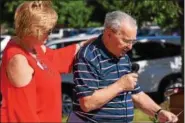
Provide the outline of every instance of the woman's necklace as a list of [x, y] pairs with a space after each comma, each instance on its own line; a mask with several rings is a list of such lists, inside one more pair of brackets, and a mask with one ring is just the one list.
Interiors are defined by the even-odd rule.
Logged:
[[46, 64], [44, 64], [42, 60], [39, 59], [38, 55], [35, 51], [34, 49], [32, 54], [30, 51], [29, 53], [36, 61], [37, 66], [41, 69], [44, 70], [48, 68]]
[[[37, 51], [33, 48], [34, 49], [30, 48], [32, 49], [29, 48], [23, 43], [21, 41], [18, 37], [14, 37], [15, 41], [15, 43], [22, 47], [25, 51], [26, 49], [32, 58], [33, 57], [36, 61], [37, 66], [41, 69], [44, 70], [48, 68], [46, 64], [44, 64], [44, 63], [38, 56], [38, 55]], [[46, 48], [45, 50], [43, 46], [41, 49], [45, 51], [42, 52], [45, 52]]]

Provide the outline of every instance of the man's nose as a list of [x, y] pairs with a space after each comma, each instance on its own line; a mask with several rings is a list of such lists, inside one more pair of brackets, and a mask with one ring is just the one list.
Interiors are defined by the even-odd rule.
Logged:
[[131, 44], [127, 44], [127, 48], [130, 50], [131, 50], [133, 45]]

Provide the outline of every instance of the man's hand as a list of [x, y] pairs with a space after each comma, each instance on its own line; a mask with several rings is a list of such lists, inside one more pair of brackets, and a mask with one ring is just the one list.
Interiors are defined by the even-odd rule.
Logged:
[[137, 80], [138, 80], [138, 74], [134, 73], [130, 73], [128, 74], [123, 76], [116, 82], [121, 86], [119, 86], [123, 92], [124, 91], [133, 90], [135, 88]]
[[158, 115], [158, 121], [162, 123], [168, 122], [171, 123], [176, 123], [178, 121], [178, 117], [174, 114], [170, 112], [165, 110], [161, 110]]

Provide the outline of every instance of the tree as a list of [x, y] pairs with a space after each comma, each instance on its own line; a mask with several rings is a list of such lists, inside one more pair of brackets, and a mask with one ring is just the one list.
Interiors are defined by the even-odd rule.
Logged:
[[[183, 13], [179, 6], [176, 0], [123, 0], [51, 0], [53, 1], [53, 5], [57, 12], [59, 16], [58, 24], [65, 24], [69, 26], [70, 27], [74, 27], [78, 28], [82, 27], [97, 26], [103, 25], [103, 21], [105, 14], [106, 13], [110, 11], [117, 10], [122, 10], [130, 14], [135, 17], [138, 23], [139, 27], [142, 26], [143, 23], [148, 22], [152, 22], [157, 24], [162, 27], [169, 28], [174, 28], [179, 27], [179, 13]], [[13, 20], [13, 16], [16, 8], [21, 2], [26, 0], [4, 0], [1, 5], [2, 5], [2, 10], [3, 10], [2, 14], [4, 18], [1, 20], [1, 24], [3, 22], [7, 22], [12, 24]], [[100, 11], [96, 11], [98, 7]], [[95, 2], [94, 3], [96, 4], [89, 4], [91, 3]]]
[[[64, 0], [52, 0], [53, 4], [53, 6], [57, 12], [59, 17], [58, 22], [58, 24], [63, 24], [68, 26], [69, 27], [73, 27], [77, 28], [93, 26], [100, 26], [100, 24], [99, 22], [91, 21], [90, 19], [92, 12], [93, 14], [94, 7], [89, 5], [87, 5], [85, 0]], [[7, 0], [9, 1], [4, 0], [1, 5], [2, 5], [2, 11], [3, 9], [2, 16], [5, 17], [1, 19], [1, 23], [6, 23], [11, 24], [12, 27], [13, 25], [13, 18], [15, 10], [19, 4], [27, 0]]]
[[152, 22], [157, 24], [162, 27], [171, 28], [178, 27], [178, 22], [179, 12], [181, 12], [181, 10], [177, 2], [178, 1], [166, 0], [125, 0], [113, 0], [115, 1], [109, 0], [97, 0], [98, 2], [107, 12], [115, 10], [121, 10], [125, 12], [130, 14], [135, 17], [138, 23], [138, 26], [141, 27], [143, 22]]
[[11, 0], [6, 1], [8, 0], [1, 0], [1, 23], [7, 23], [12, 25], [11, 21], [12, 23], [13, 21], [14, 13], [17, 6], [23, 1], [25, 0], [17, 0], [19, 1]]
[[87, 5], [85, 1], [83, 0], [72, 1], [66, 0], [58, 1], [60, 0], [54, 0], [53, 3], [54, 3], [54, 7], [58, 13], [59, 17], [58, 22], [60, 24], [65, 24], [69, 26], [69, 27], [73, 27], [78, 28], [87, 27], [93, 25], [98, 25], [98, 26], [101, 24], [94, 22], [90, 21], [90, 18], [94, 8], [93, 6]]

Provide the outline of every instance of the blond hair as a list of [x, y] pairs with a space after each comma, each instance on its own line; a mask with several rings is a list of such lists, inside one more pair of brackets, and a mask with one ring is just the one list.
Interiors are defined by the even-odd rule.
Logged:
[[27, 1], [21, 4], [16, 10], [14, 18], [15, 22], [15, 31], [17, 36], [21, 39], [25, 36], [30, 35], [37, 37], [39, 39], [41, 39], [44, 35], [49, 33], [52, 30], [56, 23], [58, 18], [56, 11], [52, 8], [51, 1], [47, 0], [43, 1]]

